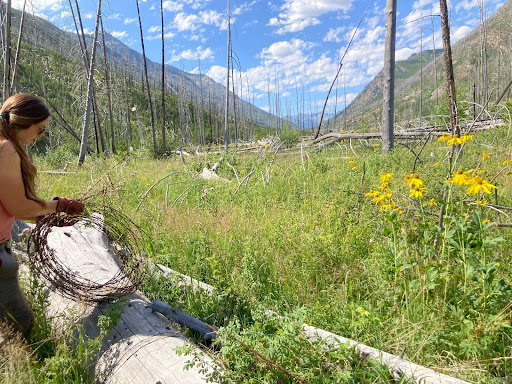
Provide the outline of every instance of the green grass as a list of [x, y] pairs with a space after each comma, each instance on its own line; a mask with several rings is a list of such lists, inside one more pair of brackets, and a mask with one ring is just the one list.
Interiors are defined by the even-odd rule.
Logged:
[[[302, 159], [298, 152], [258, 153], [240, 153], [230, 160], [241, 179], [254, 170], [246, 185], [239, 188], [233, 170], [223, 162], [219, 174], [228, 181], [206, 181], [196, 177], [205, 165], [215, 163], [221, 155], [211, 154], [188, 159], [186, 167], [176, 158], [154, 160], [136, 152], [106, 160], [91, 158], [80, 168], [68, 167], [74, 173], [66, 175], [39, 174], [41, 196], [45, 197], [95, 195], [129, 215], [151, 236], [156, 253], [155, 261], [216, 287], [219, 291], [213, 297], [180, 289], [171, 281], [158, 277], [149, 280], [142, 288], [148, 297], [162, 299], [201, 319], [225, 328], [227, 334], [269, 354], [272, 360], [308, 375], [308, 367], [293, 365], [293, 359], [275, 345], [269, 351], [264, 340], [279, 339], [274, 326], [265, 325], [258, 314], [263, 307], [293, 319], [292, 323], [304, 322], [406, 358], [423, 365], [473, 381], [490, 383], [503, 381], [512, 371], [510, 350], [512, 298], [508, 245], [511, 240], [510, 228], [497, 228], [495, 222], [510, 222], [506, 210], [498, 211], [471, 203], [479, 199], [502, 206], [512, 206], [510, 167], [502, 163], [512, 156], [507, 135], [508, 127], [479, 133], [465, 147], [456, 169], [467, 170], [478, 166], [485, 171], [484, 176], [498, 186], [497, 195], [465, 196], [465, 188], [452, 185], [446, 206], [448, 214], [442, 229], [437, 226], [437, 218], [426, 211], [439, 212], [448, 166], [449, 146], [435, 141], [428, 143], [418, 159], [416, 171], [422, 178], [427, 189], [422, 200], [410, 199], [404, 175], [412, 173], [415, 157], [409, 149], [399, 145], [390, 156], [383, 156], [375, 145], [355, 146], [353, 154], [347, 142]], [[241, 346], [231, 345], [237, 351], [231, 354], [222, 349], [217, 353], [228, 367], [229, 377], [252, 382], [245, 367], [250, 359], [257, 364], [257, 359]], [[389, 185], [395, 202], [404, 212], [382, 211], [364, 195], [380, 185], [379, 174], [393, 172]], [[347, 370], [364, 382], [379, 376], [383, 382], [389, 379], [374, 372], [367, 377], [368, 366], [346, 354]], [[39, 170], [55, 169], [49, 158], [35, 158]], [[137, 210], [142, 197], [153, 184], [171, 173], [149, 192]], [[264, 369], [249, 372], [262, 380]], [[482, 151], [490, 153], [490, 158], [482, 162]], [[432, 248], [436, 234], [439, 238], [438, 249]], [[329, 366], [331, 357], [325, 357], [322, 364]], [[317, 347], [312, 345], [311, 362]], [[299, 333], [294, 341], [302, 345]]]

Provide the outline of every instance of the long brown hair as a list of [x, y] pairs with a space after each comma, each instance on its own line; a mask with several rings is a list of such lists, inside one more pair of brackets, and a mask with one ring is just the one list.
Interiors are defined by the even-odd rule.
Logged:
[[0, 134], [13, 144], [21, 160], [21, 171], [25, 192], [26, 198], [33, 200], [45, 206], [45, 201], [38, 197], [35, 191], [35, 181], [37, 170], [30, 160], [24, 146], [16, 138], [15, 131], [20, 130], [24, 130], [43, 121], [49, 117], [50, 113], [48, 109], [39, 98], [30, 94], [21, 93], [9, 97], [3, 104], [0, 109]]

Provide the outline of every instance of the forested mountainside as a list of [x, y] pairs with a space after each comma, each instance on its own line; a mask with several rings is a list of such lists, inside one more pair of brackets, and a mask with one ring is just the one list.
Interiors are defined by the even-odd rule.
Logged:
[[[166, 81], [168, 91], [203, 107], [209, 103], [216, 112], [223, 113], [225, 100], [225, 86], [216, 82], [204, 74], [194, 74], [185, 72], [171, 65], [166, 65]], [[42, 18], [28, 14], [25, 17], [22, 41], [34, 46], [54, 51], [63, 55], [68, 59], [81, 61], [80, 49], [76, 33], [67, 32], [58, 28], [50, 22]], [[141, 54], [124, 44], [109, 33], [105, 32], [106, 53], [109, 63], [116, 71], [128, 73], [138, 81], [142, 81], [143, 67], [143, 58]], [[277, 120], [274, 116], [242, 99], [237, 95], [235, 101], [236, 107], [240, 114], [251, 118], [255, 124], [265, 126], [275, 125]], [[149, 76], [153, 83], [160, 85], [161, 65], [148, 59], [147, 63]], [[12, 31], [18, 31], [21, 11], [12, 9]], [[99, 46], [98, 53], [98, 65], [104, 68], [103, 50]], [[93, 35], [85, 35], [88, 47], [92, 44]], [[253, 96], [248, 94], [248, 90], [242, 90], [244, 99], [248, 99]], [[233, 110], [233, 93], [230, 93], [230, 109]], [[102, 40], [101, 34], [98, 39]]]
[[[453, 62], [458, 102], [468, 101], [483, 106], [494, 103], [501, 94], [512, 78], [512, 15], [512, 2], [508, 0], [495, 14], [465, 37], [452, 46]], [[395, 83], [395, 122], [400, 125], [415, 124], [420, 121], [420, 112], [423, 120], [428, 120], [430, 116], [447, 113], [446, 85], [442, 50], [436, 46], [436, 55], [432, 49], [414, 54], [406, 60], [396, 62]], [[382, 70], [347, 107], [346, 115], [352, 126], [360, 125], [369, 129], [376, 129], [381, 120], [383, 77]], [[344, 111], [337, 116], [337, 130], [344, 129]], [[505, 98], [505, 102], [510, 96], [510, 88]], [[458, 112], [464, 113], [463, 109]]]

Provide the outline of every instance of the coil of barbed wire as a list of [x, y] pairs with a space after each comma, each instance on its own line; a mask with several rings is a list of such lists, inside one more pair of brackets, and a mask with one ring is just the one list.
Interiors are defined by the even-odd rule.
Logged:
[[[124, 214], [107, 205], [95, 206], [88, 204], [85, 212], [77, 216], [70, 216], [59, 214], [47, 215], [39, 220], [29, 236], [27, 248], [31, 270], [40, 278], [45, 280], [65, 297], [86, 302], [109, 302], [127, 294], [134, 292], [142, 280], [147, 276], [150, 253], [150, 243], [146, 234], [129, 218]], [[55, 250], [49, 245], [48, 237], [54, 227], [63, 227], [77, 224], [97, 231], [108, 239], [109, 250], [119, 268], [117, 272], [106, 281], [99, 282], [75, 272], [57, 254]]]

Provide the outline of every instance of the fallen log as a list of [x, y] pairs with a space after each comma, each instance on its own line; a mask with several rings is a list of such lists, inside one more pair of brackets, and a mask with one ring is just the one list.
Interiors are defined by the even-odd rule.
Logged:
[[[195, 368], [184, 370], [189, 357], [179, 356], [175, 350], [189, 341], [175, 326], [162, 316], [152, 312], [149, 300], [139, 291], [127, 296], [128, 301], [117, 323], [104, 339], [95, 368], [95, 375], [98, 382], [106, 383], [133, 384], [159, 383], [163, 384], [194, 383], [203, 383], [206, 375]], [[48, 243], [71, 272], [81, 277], [101, 282], [106, 281], [120, 271], [118, 265], [105, 235], [96, 229], [77, 225], [72, 227], [54, 228], [48, 236]], [[70, 312], [74, 314], [73, 320], [83, 328], [83, 334], [88, 338], [96, 338], [100, 333], [98, 326], [98, 317], [108, 315], [110, 307], [117, 304], [95, 304], [79, 302], [62, 296], [56, 291], [50, 291], [48, 295], [49, 305], [48, 314], [54, 317], [57, 326], [64, 316], [69, 321]]]
[[[302, 328], [306, 335], [312, 339], [321, 339], [326, 341], [330, 347], [334, 349], [344, 344], [347, 344], [355, 349], [361, 357], [370, 357], [377, 360], [387, 367], [392, 375], [397, 378], [405, 377], [406, 379], [410, 379], [419, 384], [470, 384], [467, 382], [457, 378], [442, 374], [431, 369], [418, 365], [403, 358], [377, 349], [358, 342], [303, 323]], [[157, 267], [161, 270], [164, 275], [175, 277], [185, 285], [191, 286], [194, 290], [199, 289], [203, 289], [209, 294], [213, 294], [216, 288], [175, 271], [162, 265], [158, 264]], [[269, 316], [277, 316], [274, 312], [268, 311]]]

